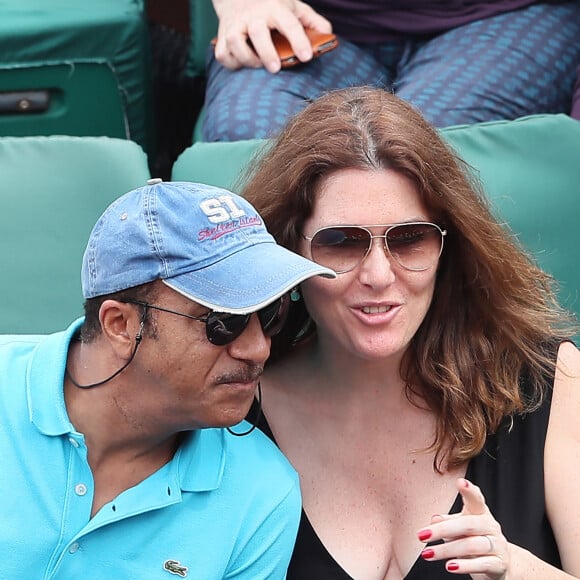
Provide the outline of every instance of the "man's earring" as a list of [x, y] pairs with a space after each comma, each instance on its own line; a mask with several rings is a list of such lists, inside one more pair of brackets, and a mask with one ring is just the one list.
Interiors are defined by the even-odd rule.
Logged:
[[297, 302], [301, 299], [301, 295], [299, 290], [298, 287], [294, 287], [291, 291], [290, 296], [292, 302]]

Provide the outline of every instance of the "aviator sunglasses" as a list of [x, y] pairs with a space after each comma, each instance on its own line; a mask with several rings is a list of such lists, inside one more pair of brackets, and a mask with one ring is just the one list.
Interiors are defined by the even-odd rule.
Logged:
[[[205, 323], [206, 327], [206, 335], [209, 342], [217, 346], [223, 346], [231, 343], [241, 335], [248, 325], [253, 313], [243, 314], [233, 314], [210, 310], [206, 316], [194, 316], [165, 308], [145, 302], [136, 300], [125, 300], [124, 302], [173, 314]], [[256, 312], [265, 336], [271, 337], [279, 333], [286, 319], [288, 313], [289, 299], [288, 293]]]
[[[444, 236], [448, 233], [437, 225], [429, 222], [407, 222], [409, 223], [358, 226], [352, 225], [327, 226], [316, 231], [311, 237], [303, 236], [310, 244], [311, 258], [319, 264], [332, 269], [338, 274], [350, 272], [363, 262], [370, 251], [373, 239], [383, 238], [387, 252], [397, 264], [409, 271], [425, 271], [436, 263], [442, 252]], [[369, 228], [387, 228], [383, 235], [373, 235]]]

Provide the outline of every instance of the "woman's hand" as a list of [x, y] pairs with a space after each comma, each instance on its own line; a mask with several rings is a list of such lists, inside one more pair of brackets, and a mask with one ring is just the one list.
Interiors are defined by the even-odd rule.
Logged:
[[315, 11], [307, 4], [299, 0], [213, 0], [219, 23], [217, 43], [215, 47], [215, 57], [224, 67], [234, 70], [244, 67], [253, 68], [265, 67], [269, 72], [275, 73], [280, 70], [281, 63], [271, 38], [271, 30], [277, 30], [288, 39], [297, 57], [304, 63], [313, 57], [312, 47], [303, 29], [312, 28], [325, 33], [333, 31], [330, 22]]
[[492, 515], [479, 488], [464, 478], [459, 478], [456, 483], [463, 500], [463, 510], [458, 514], [433, 516], [430, 525], [418, 532], [418, 539], [423, 542], [433, 542], [439, 540], [445, 540], [442, 544], [425, 547], [421, 556], [428, 561], [447, 560], [446, 568], [450, 573], [471, 575], [474, 580], [506, 580], [510, 562], [510, 546], [503, 534], [499, 524]]

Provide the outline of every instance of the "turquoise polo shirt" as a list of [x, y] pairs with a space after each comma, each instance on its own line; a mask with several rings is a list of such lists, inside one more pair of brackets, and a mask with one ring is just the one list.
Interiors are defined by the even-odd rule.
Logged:
[[271, 441], [257, 429], [245, 437], [234, 437], [221, 428], [191, 431], [170, 462], [136, 486], [125, 491], [90, 517], [94, 486], [83, 435], [75, 430], [68, 417], [63, 396], [63, 379], [69, 342], [83, 321], [79, 319], [64, 332], [43, 336], [0, 336], [0, 579], [20, 579], [102, 580], [191, 578], [197, 580], [239, 579], [251, 580], [284, 578], [299, 524], [301, 505], [298, 479], [294, 470]]

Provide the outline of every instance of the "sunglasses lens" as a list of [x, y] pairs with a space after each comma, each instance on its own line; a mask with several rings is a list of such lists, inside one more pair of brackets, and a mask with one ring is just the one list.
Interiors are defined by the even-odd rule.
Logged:
[[365, 256], [370, 244], [371, 238], [369, 232], [359, 227], [330, 227], [318, 231], [311, 240], [311, 251], [313, 260], [321, 265], [332, 269], [339, 273], [348, 272], [357, 266]]
[[[248, 325], [252, 314], [232, 314], [212, 311], [207, 317], [206, 328], [206, 334], [209, 342], [217, 346], [223, 346], [232, 342], [240, 336]], [[272, 336], [278, 333], [281, 329], [286, 319], [288, 313], [289, 299], [289, 295], [286, 294], [257, 312], [258, 317], [263, 330], [266, 336]]]
[[207, 318], [206, 327], [206, 336], [211, 343], [217, 346], [222, 346], [230, 343], [240, 336], [247, 326], [250, 319], [251, 314], [242, 315], [218, 312], [211, 312]]
[[[403, 268], [414, 271], [426, 270], [436, 263], [441, 253], [443, 245], [443, 233], [435, 224], [427, 223], [410, 223], [393, 226], [388, 230], [386, 236], [386, 243], [390, 254]], [[369, 249], [372, 238], [371, 234], [365, 228], [354, 226], [324, 228], [315, 233], [311, 241], [311, 247], [312, 259], [318, 263], [334, 270], [339, 274], [351, 271], [363, 261]]]
[[263, 330], [266, 335], [271, 337], [279, 333], [285, 322], [288, 314], [290, 299], [287, 293], [280, 298], [262, 309], [257, 313]]
[[436, 225], [427, 223], [415, 223], [398, 225], [391, 228], [387, 234], [387, 245], [390, 253], [399, 264], [406, 269], [416, 271], [426, 270], [435, 264], [441, 253], [443, 241], [442, 233]]

